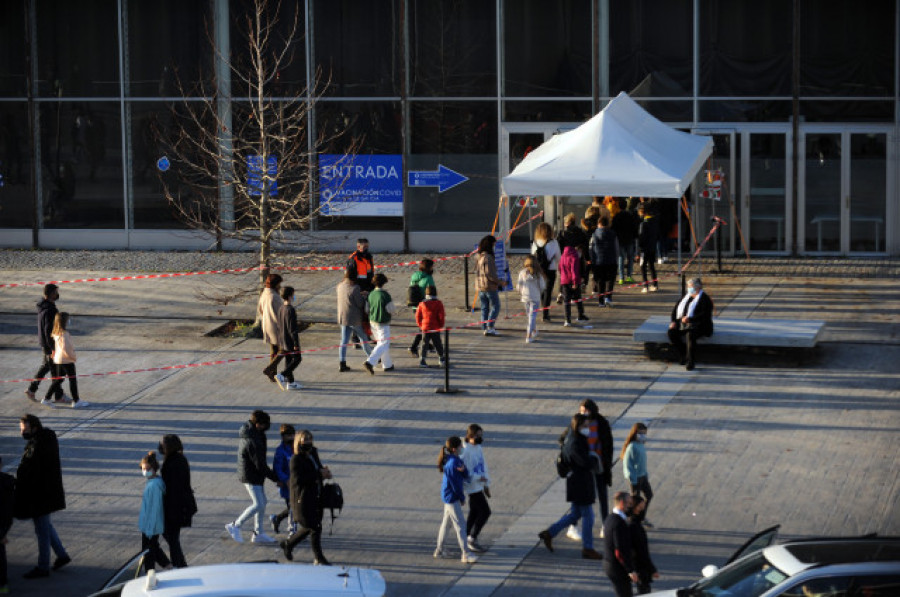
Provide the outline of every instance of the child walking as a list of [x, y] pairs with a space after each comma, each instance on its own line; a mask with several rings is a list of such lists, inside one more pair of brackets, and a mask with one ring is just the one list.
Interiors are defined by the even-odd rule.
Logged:
[[525, 305], [528, 315], [526, 335], [526, 343], [532, 343], [537, 335], [536, 319], [538, 311], [541, 307], [541, 300], [546, 288], [545, 274], [538, 264], [534, 256], [530, 255], [525, 258], [523, 269], [519, 272], [517, 280], [517, 288], [521, 296], [521, 300]]
[[[66, 403], [62, 388], [63, 379], [68, 377], [72, 408], [81, 408], [89, 406], [88, 402], [79, 400], [75, 366], [76, 356], [73, 344], [67, 328], [71, 318], [69, 314], [65, 312], [56, 313], [51, 334], [54, 344], [52, 359], [54, 366], [54, 379], [45, 398], [41, 401], [42, 405], [53, 407], [54, 403]], [[49, 396], [55, 396], [55, 400], [51, 401]]]
[[465, 496], [463, 484], [468, 476], [466, 468], [459, 456], [462, 446], [462, 440], [456, 436], [450, 436], [446, 441], [438, 458], [437, 467], [443, 474], [442, 486], [443, 516], [437, 539], [437, 546], [434, 554], [434, 558], [444, 558], [448, 555], [443, 548], [445, 533], [448, 521], [453, 525], [462, 554], [461, 559], [462, 563], [475, 563], [479, 557], [471, 552], [467, 544], [466, 524], [462, 508], [465, 502]]
[[439, 331], [445, 327], [445, 310], [443, 304], [437, 297], [437, 292], [435, 286], [428, 286], [426, 290], [425, 299], [417, 305], [415, 316], [416, 322], [424, 339], [419, 366], [428, 367], [426, 357], [429, 349], [433, 349], [439, 355], [439, 365], [444, 366], [444, 351]]
[[369, 313], [369, 319], [372, 330], [372, 336], [376, 343], [375, 347], [364, 364], [365, 369], [374, 376], [374, 367], [380, 359], [384, 371], [393, 371], [394, 367], [390, 353], [390, 324], [392, 315], [395, 310], [395, 306], [389, 293], [382, 288], [389, 281], [384, 274], [378, 273], [372, 278], [376, 289], [369, 293], [367, 298]]
[[144, 490], [138, 524], [142, 534], [142, 550], [149, 550], [144, 561], [146, 570], [154, 570], [157, 563], [164, 567], [169, 567], [171, 563], [159, 547], [159, 536], [164, 530], [164, 515], [163, 500], [165, 492], [165, 485], [158, 473], [160, 467], [154, 451], [150, 451], [140, 462], [142, 475], [147, 479]]
[[577, 249], [572, 246], [566, 246], [563, 251], [559, 266], [560, 286], [564, 301], [565, 327], [571, 326], [571, 309], [573, 302], [576, 306], [578, 311], [577, 322], [584, 322], [588, 320], [584, 312], [584, 306], [581, 297], [582, 276], [581, 271], [581, 260]]
[[491, 497], [490, 486], [490, 476], [482, 448], [483, 440], [483, 430], [480, 425], [473, 423], [468, 426], [464, 447], [461, 456], [463, 462], [470, 474], [463, 486], [465, 494], [469, 497], [470, 512], [466, 523], [468, 535], [467, 540], [467, 545], [470, 551], [480, 553], [488, 550], [477, 541], [481, 531], [492, 513], [487, 501]]
[[[436, 287], [433, 277], [433, 273], [434, 261], [426, 258], [421, 261], [418, 270], [412, 274], [408, 291], [407, 306], [411, 307], [415, 309], [423, 301], [429, 287]], [[419, 346], [423, 339], [423, 334], [416, 334], [411, 345], [407, 350], [411, 355], [417, 357], [419, 356]]]

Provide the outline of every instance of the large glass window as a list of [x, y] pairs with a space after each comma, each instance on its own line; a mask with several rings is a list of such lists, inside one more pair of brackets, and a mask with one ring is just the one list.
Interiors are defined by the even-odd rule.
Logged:
[[872, 96], [889, 97], [894, 95], [895, 7], [895, 0], [868, 0], [863, 4], [849, 0], [830, 2], [826, 8], [814, 0], [803, 0], [801, 4], [800, 93], [805, 96]]
[[402, 35], [398, 0], [369, 0], [362, 2], [347, 0], [314, 0], [313, 32], [315, 63], [321, 74], [322, 85], [325, 94], [345, 97], [398, 96], [400, 87]]
[[237, 97], [256, 97], [256, 90], [251, 88], [261, 78], [255, 74], [255, 48], [259, 48], [264, 67], [264, 94], [276, 97], [293, 97], [306, 92], [306, 66], [304, 1], [271, 2], [265, 5], [260, 17], [263, 35], [258, 36], [262, 43], [255, 42], [256, 15], [253, 0], [230, 0], [230, 51], [229, 63], [232, 68], [232, 92]]
[[792, 32], [792, 3], [781, 0], [732, 0], [726, 3], [715, 0], [700, 0], [700, 29], [698, 33], [700, 49], [700, 95], [711, 96], [790, 96], [792, 64], [791, 38]]
[[503, 102], [503, 120], [507, 122], [576, 122], [580, 123], [593, 116], [591, 101], [548, 101], [508, 100]]
[[43, 187], [44, 228], [124, 228], [121, 144], [121, 124], [119, 104], [114, 102], [41, 102], [40, 106], [41, 138], [41, 172]]
[[132, 0], [127, 4], [128, 18], [129, 95], [141, 97], [170, 97], [204, 95], [203, 87], [208, 86], [211, 75], [212, 40], [212, 16], [207, 2], [184, 2], [180, 0], [159, 0], [152, 2]]
[[407, 170], [434, 172], [442, 165], [470, 179], [442, 193], [436, 187], [408, 187], [406, 200], [409, 227], [414, 230], [488, 231], [497, 209], [498, 169], [497, 130], [497, 110], [495, 102], [429, 102], [412, 102], [412, 124], [410, 134], [413, 141], [412, 152], [407, 161]]
[[27, 106], [24, 102], [0, 102], [0, 173], [3, 183], [0, 187], [0, 228], [17, 227], [32, 227], [34, 206], [31, 179], [32, 158], [29, 149]]
[[841, 176], [842, 163], [841, 134], [807, 134], [806, 138], [805, 175], [805, 251], [830, 251], [835, 252], [840, 250]]
[[26, 84], [26, 52], [25, 33], [26, 29], [24, 0], [8, 1], [0, 3], [0, 96], [24, 97], [27, 93]]
[[614, 96], [623, 90], [633, 97], [676, 97], [692, 95], [693, 29], [693, 9], [691, 0], [611, 0], [609, 8], [610, 16], [609, 30], [610, 46], [610, 93]]
[[494, 3], [483, 0], [410, 0], [410, 95], [417, 96], [496, 96], [496, 7]]
[[38, 56], [37, 63], [39, 76], [38, 94], [45, 97], [74, 97], [119, 96], [119, 59], [117, 15], [116, 0], [93, 0], [88, 8], [84, 4], [67, 0], [43, 0], [36, 3]]
[[518, 0], [513, 3], [504, 3], [504, 95], [511, 96], [590, 96], [592, 92], [591, 4], [589, 0]]

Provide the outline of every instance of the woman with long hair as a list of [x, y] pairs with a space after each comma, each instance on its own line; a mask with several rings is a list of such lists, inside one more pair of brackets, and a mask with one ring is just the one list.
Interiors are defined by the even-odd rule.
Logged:
[[646, 513], [653, 496], [652, 488], [649, 483], [645, 443], [646, 443], [648, 427], [643, 423], [639, 422], [633, 425], [625, 441], [621, 454], [621, 459], [623, 463], [623, 472], [626, 480], [629, 484], [632, 496], [643, 495], [646, 503], [641, 519], [645, 526], [652, 528], [652, 524], [645, 519]]
[[166, 489], [163, 500], [164, 520], [164, 528], [163, 537], [169, 545], [172, 564], [176, 569], [188, 566], [180, 542], [180, 532], [182, 528], [191, 527], [193, 515], [197, 513], [197, 506], [191, 485], [189, 464], [183, 453], [183, 446], [179, 436], [172, 434], [165, 434], [159, 445], [159, 450], [164, 459], [161, 465], [160, 474]]
[[543, 310], [542, 321], [550, 322], [549, 306], [553, 297], [554, 286], [557, 278], [557, 274], [561, 252], [559, 244], [555, 238], [552, 226], [548, 223], [542, 222], [536, 228], [532, 245], [531, 252], [535, 257], [546, 278], [546, 286], [542, 294], [541, 303]]
[[495, 326], [500, 310], [500, 303], [499, 290], [501, 283], [496, 266], [494, 254], [494, 247], [496, 243], [496, 237], [489, 235], [482, 238], [479, 243], [476, 261], [476, 292], [478, 292], [481, 310], [481, 325], [484, 335], [498, 336]]
[[443, 503], [443, 516], [437, 539], [437, 545], [434, 554], [434, 558], [443, 558], [448, 556], [443, 547], [446, 529], [448, 522], [453, 525], [461, 551], [461, 562], [466, 563], [475, 563], [479, 557], [470, 551], [467, 541], [467, 529], [462, 507], [465, 503], [464, 481], [469, 477], [468, 472], [460, 456], [462, 448], [462, 440], [455, 435], [449, 437], [442, 448], [437, 461], [437, 468], [442, 474], [441, 496]]

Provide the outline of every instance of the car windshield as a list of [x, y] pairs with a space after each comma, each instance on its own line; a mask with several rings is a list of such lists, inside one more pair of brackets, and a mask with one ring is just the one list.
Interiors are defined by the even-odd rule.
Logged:
[[757, 597], [785, 580], [789, 576], [770, 564], [763, 556], [762, 552], [756, 552], [715, 574], [693, 585], [688, 593], [692, 596], [705, 597]]

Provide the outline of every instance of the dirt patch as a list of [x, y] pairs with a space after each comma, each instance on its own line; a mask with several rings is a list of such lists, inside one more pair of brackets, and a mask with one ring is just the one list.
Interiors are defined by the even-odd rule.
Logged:
[[[258, 327], [254, 327], [255, 320], [232, 319], [204, 334], [207, 337], [230, 338], [246, 337], [249, 338], [261, 338], [262, 334]], [[299, 321], [299, 332], [302, 333], [312, 326], [310, 322]]]

